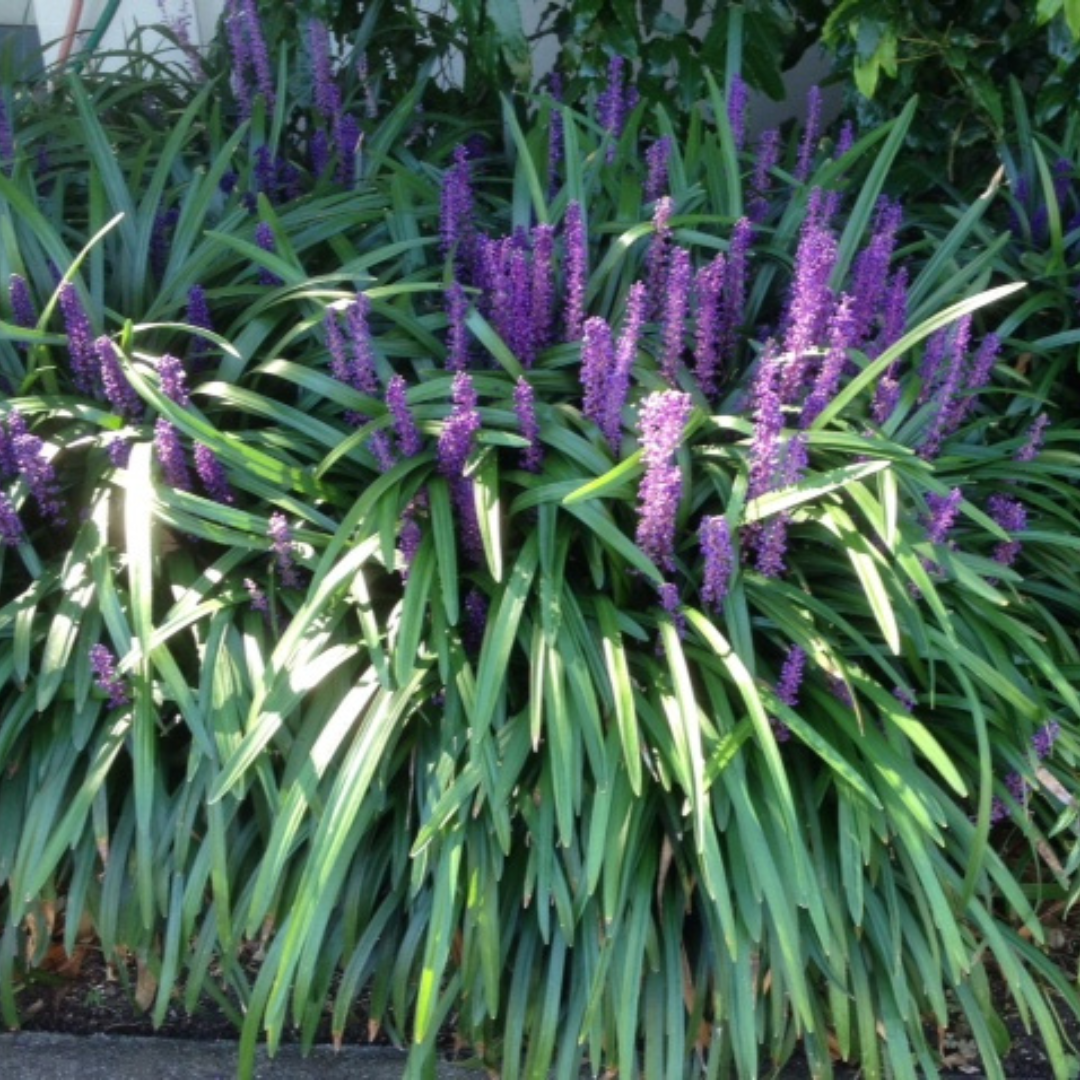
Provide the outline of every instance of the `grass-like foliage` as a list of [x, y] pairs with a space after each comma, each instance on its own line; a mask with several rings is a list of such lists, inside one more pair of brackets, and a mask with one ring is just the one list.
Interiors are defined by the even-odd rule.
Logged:
[[1075, 991], [1041, 952], [1040, 905], [1068, 895], [1065, 853], [1050, 836], [1077, 754], [1078, 440], [1022, 343], [1021, 283], [993, 278], [997, 248], [984, 244], [984, 199], [933, 240], [884, 193], [916, 105], [874, 132], [745, 148], [738, 81], [692, 113], [680, 143], [666, 114], [629, 101], [620, 68], [583, 103], [507, 103], [503, 139], [470, 140], [457, 120], [419, 111], [421, 92], [390, 104], [341, 79], [291, 95], [288, 62], [260, 66], [252, 29], [241, 27], [234, 83], [195, 91], [170, 71], [64, 83], [47, 98], [9, 99], [14, 139], [0, 147], [0, 275], [9, 288], [0, 343], [0, 914], [0, 1012], [17, 1025], [15, 986], [46, 948], [53, 914], [69, 948], [88, 919], [110, 960], [134, 956], [157, 988], [153, 1015], [210, 993], [236, 1012], [250, 1071], [256, 1039], [342, 1031], [358, 1005], [426, 1071], [447, 1025], [505, 1078], [617, 1068], [623, 1076], [757, 1075], [803, 1045], [817, 1075], [858, 1059], [867, 1076], [935, 1074], [937, 1030], [966, 1024], [992, 1077], [1009, 1040], [990, 996], [1003, 984], [1066, 1076], [1057, 1009], [1077, 1010]]

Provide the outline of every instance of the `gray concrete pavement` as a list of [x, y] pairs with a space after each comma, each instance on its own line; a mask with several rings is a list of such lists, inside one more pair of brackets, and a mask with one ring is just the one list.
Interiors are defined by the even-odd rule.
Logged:
[[[236, 1074], [237, 1044], [232, 1042], [205, 1042], [123, 1036], [79, 1036], [39, 1033], [0, 1034], [0, 1080], [231, 1080]], [[301, 1057], [298, 1046], [283, 1046], [271, 1060], [261, 1050], [255, 1076], [263, 1080], [402, 1080], [406, 1054], [390, 1049], [346, 1046], [339, 1054], [328, 1047], [316, 1047], [307, 1058]], [[439, 1080], [476, 1080], [485, 1074], [463, 1066], [441, 1065], [438, 1071]]]

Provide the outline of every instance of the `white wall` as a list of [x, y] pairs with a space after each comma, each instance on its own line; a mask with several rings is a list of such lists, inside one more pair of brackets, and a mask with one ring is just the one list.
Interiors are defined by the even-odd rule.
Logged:
[[[159, 4], [158, 0], [123, 0], [100, 46], [106, 50], [123, 48], [137, 25], [151, 26], [162, 22], [162, 8], [171, 15], [186, 11], [191, 15], [190, 30], [193, 43], [207, 41], [213, 33], [225, 0], [164, 0]], [[32, 8], [39, 31], [40, 40], [46, 48], [46, 63], [51, 63], [57, 56], [59, 43], [66, 31], [72, 0], [0, 0], [0, 23], [19, 26]], [[84, 0], [80, 28], [83, 33], [89, 33], [98, 22], [107, 4], [107, 0]], [[149, 47], [153, 44], [148, 35], [144, 40]], [[158, 37], [158, 41], [165, 45], [165, 39]]]

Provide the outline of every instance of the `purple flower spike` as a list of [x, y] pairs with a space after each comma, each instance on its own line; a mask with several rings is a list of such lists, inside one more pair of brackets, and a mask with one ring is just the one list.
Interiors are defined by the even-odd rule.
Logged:
[[777, 698], [790, 708], [796, 708], [799, 703], [799, 691], [804, 677], [807, 657], [805, 652], [800, 646], [791, 646], [787, 652], [775, 690]]
[[[988, 501], [987, 508], [991, 517], [1002, 529], [1011, 534], [1022, 532], [1027, 528], [1027, 514], [1025, 506], [1017, 499], [1001, 494], [994, 494]], [[1023, 544], [1014, 538], [996, 545], [993, 557], [995, 561], [1005, 566], [1011, 566], [1019, 555]]]
[[457, 273], [465, 283], [473, 283], [473, 199], [468, 154], [465, 146], [459, 145], [454, 151], [454, 163], [444, 174], [441, 193], [441, 214], [440, 225], [443, 258], [453, 257]]
[[633, 365], [636, 359], [640, 336], [643, 328], [648, 300], [648, 295], [644, 283], [638, 282], [631, 287], [627, 300], [625, 321], [614, 350], [614, 359], [608, 374], [599, 424], [616, 458], [620, 455], [622, 436], [622, 411], [628, 399]]
[[752, 499], [768, 493], [776, 485], [781, 459], [781, 435], [784, 425], [782, 406], [778, 390], [779, 386], [780, 366], [774, 343], [769, 342], [762, 354], [753, 390], [754, 429], [751, 442], [748, 497]]
[[1038, 456], [1042, 448], [1045, 436], [1045, 430], [1050, 422], [1048, 414], [1042, 413], [1037, 417], [1028, 430], [1025, 442], [1015, 455], [1014, 460], [1022, 463], [1034, 461]]
[[17, 431], [26, 432], [25, 422], [18, 412], [14, 411], [8, 417], [8, 428], [0, 422], [0, 479], [10, 479], [18, 475], [19, 469], [18, 458], [15, 451], [14, 439]]
[[878, 383], [871, 409], [872, 416], [878, 425], [883, 425], [891, 418], [900, 400], [902, 389], [900, 382], [892, 374], [886, 374]]
[[440, 474], [450, 479], [462, 478], [469, 455], [472, 450], [474, 438], [481, 425], [477, 404], [478, 398], [471, 378], [466, 372], [459, 372], [454, 378], [452, 388], [453, 409], [445, 424], [438, 441], [437, 455]]
[[[833, 308], [833, 294], [828, 283], [837, 259], [837, 242], [832, 232], [817, 220], [814, 211], [815, 200], [812, 196], [811, 209], [801, 233], [796, 255], [794, 275], [785, 321], [784, 351], [788, 354], [782, 386], [782, 397], [785, 402], [795, 401], [801, 392], [806, 376], [808, 351], [818, 342], [825, 328], [825, 322]], [[814, 195], [821, 196], [816, 189]]]
[[407, 382], [401, 375], [396, 375], [391, 378], [386, 390], [386, 404], [393, 418], [399, 451], [403, 457], [413, 457], [422, 450], [423, 440], [407, 401]]
[[856, 132], [854, 124], [850, 120], [846, 120], [843, 124], [835, 146], [834, 154], [834, 158], [838, 160], [848, 153], [853, 148], [856, 138]]
[[[791, 646], [786, 655], [775, 690], [777, 698], [791, 709], [797, 708], [799, 701], [799, 693], [804, 676], [807, 657], [803, 649], [797, 646]], [[791, 736], [790, 730], [786, 724], [775, 718], [771, 718], [774, 733], [778, 742], [787, 742]]]
[[308, 19], [307, 30], [308, 47], [311, 59], [314, 88], [314, 103], [316, 108], [327, 122], [333, 124], [341, 109], [341, 96], [340, 91], [334, 79], [328, 30], [325, 23], [316, 18]]
[[753, 223], [761, 223], [768, 215], [770, 205], [769, 200], [769, 193], [771, 185], [771, 173], [779, 161], [781, 144], [779, 131], [771, 128], [761, 135], [758, 142], [755, 157], [755, 165], [750, 187], [752, 193], [747, 206], [747, 216]]
[[268, 109], [272, 107], [275, 101], [274, 84], [269, 54], [258, 9], [257, 0], [240, 0], [245, 18], [245, 30], [250, 46], [250, 58], [255, 75], [258, 92], [262, 94]]
[[23, 526], [16, 509], [10, 498], [4, 493], [0, 491], [0, 543], [7, 546], [16, 546], [22, 541], [24, 534]]
[[717, 331], [719, 343], [718, 356], [719, 363], [729, 365], [734, 361], [739, 339], [738, 330], [743, 321], [746, 301], [750, 249], [753, 239], [753, 227], [750, 220], [745, 217], [736, 222], [728, 248], [719, 326]]
[[[214, 329], [205, 290], [201, 285], [195, 284], [189, 289], [185, 320], [190, 326], [200, 329], [210, 331]], [[201, 336], [193, 336], [190, 345], [189, 357], [193, 371], [197, 372], [203, 369], [208, 361], [213, 344], [210, 340]]]
[[160, 381], [160, 385], [163, 395], [176, 404], [185, 408], [190, 405], [190, 398], [186, 383], [186, 377], [182, 361], [173, 355], [164, 354], [157, 361], [156, 365]]
[[858, 347], [867, 339], [888, 288], [888, 268], [895, 247], [896, 235], [901, 223], [902, 212], [899, 203], [894, 203], [884, 196], [878, 208], [875, 230], [868, 245], [856, 258], [853, 269], [853, 282], [851, 290], [853, 296], [854, 320], [852, 345]]
[[158, 460], [162, 468], [162, 472], [165, 483], [176, 490], [190, 491], [192, 485], [179, 433], [173, 424], [163, 417], [159, 417], [155, 423], [154, 446]]
[[270, 540], [274, 566], [282, 588], [300, 588], [302, 580], [294, 559], [295, 546], [292, 535], [292, 531], [284, 514], [276, 511], [270, 515], [267, 532]]
[[402, 558], [403, 566], [401, 573], [403, 582], [408, 580], [409, 573], [422, 544], [423, 536], [422, 528], [416, 518], [417, 508], [414, 501], [409, 503], [402, 514], [401, 523], [398, 540], [398, 547]]
[[809, 428], [836, 394], [847, 360], [847, 351], [857, 338], [857, 312], [854, 298], [844, 294], [830, 322], [828, 335], [829, 349], [820, 367], [811, 392], [804, 403], [800, 419], [800, 428]]
[[110, 708], [121, 708], [130, 704], [131, 700], [124, 680], [116, 673], [116, 658], [106, 646], [97, 643], [88, 652], [97, 688], [108, 695]]
[[599, 425], [604, 417], [608, 382], [614, 365], [614, 347], [611, 329], [603, 317], [593, 316], [584, 323], [581, 353], [581, 376], [584, 392], [582, 412]]
[[964, 316], [952, 329], [949, 335], [944, 362], [938, 362], [933, 374], [935, 408], [934, 415], [919, 450], [920, 455], [930, 460], [939, 453], [943, 441], [957, 427], [958, 396], [962, 388], [967, 364], [967, 353], [971, 330], [971, 316]]
[[529, 445], [521, 457], [521, 468], [534, 474], [541, 471], [543, 459], [543, 449], [539, 437], [539, 427], [535, 411], [535, 394], [531, 385], [523, 378], [519, 378], [516, 384], [514, 394], [514, 409], [522, 436], [529, 441]]
[[462, 372], [468, 367], [468, 331], [466, 323], [469, 306], [469, 301], [464, 287], [455, 280], [448, 288], [446, 297], [448, 326], [447, 333], [447, 356], [446, 365], [448, 371]]
[[983, 340], [971, 363], [964, 380], [964, 396], [955, 400], [948, 416], [948, 433], [955, 430], [961, 425], [975, 404], [977, 394], [988, 385], [1001, 348], [1001, 342], [997, 334], [989, 333]]
[[727, 114], [736, 150], [740, 151], [744, 148], [746, 135], [746, 117], [748, 101], [748, 88], [740, 73], [736, 72], [732, 77], [728, 93], [727, 104]]
[[251, 578], [245, 578], [243, 584], [248, 593], [251, 609], [264, 615], [269, 617], [270, 611], [269, 600], [262, 589]]
[[[12, 274], [9, 281], [9, 296], [14, 324], [25, 329], [33, 329], [37, 327], [38, 315], [27, 282], [23, 277], [17, 274]], [[26, 344], [20, 344], [20, 348], [26, 348]]]
[[721, 614], [730, 588], [735, 562], [731, 535], [726, 519], [721, 516], [707, 516], [702, 519], [699, 529], [699, 539], [704, 558], [704, 577], [701, 590], [702, 603]]
[[682, 353], [685, 324], [691, 286], [691, 265], [689, 252], [676, 246], [670, 253], [665, 302], [663, 306], [663, 336], [660, 368], [664, 379], [672, 386], [677, 384], [678, 367]]
[[120, 416], [130, 419], [139, 419], [143, 414], [143, 403], [129, 383], [120, 366], [114, 345], [108, 337], [102, 336], [95, 341], [95, 348], [99, 363], [99, 377], [107, 400]]
[[555, 234], [553, 226], [541, 224], [534, 228], [532, 234], [532, 257], [529, 306], [531, 324], [529, 335], [529, 352], [530, 362], [540, 352], [552, 343], [553, 337], [555, 310], [554, 254]]
[[482, 424], [477, 407], [477, 396], [470, 375], [460, 371], [454, 378], [452, 393], [453, 409], [445, 424], [437, 445], [437, 457], [439, 472], [448, 479], [452, 500], [458, 512], [463, 551], [471, 561], [478, 563], [483, 559], [483, 546], [473, 492], [473, 480], [463, 475], [475, 436]]
[[228, 482], [226, 471], [214, 453], [202, 443], [195, 442], [193, 453], [196, 472], [208, 496], [213, 500], [223, 505], [231, 505], [236, 501]]
[[867, 355], [872, 358], [879, 355], [898, 341], [903, 335], [907, 319], [908, 294], [907, 289], [907, 270], [902, 266], [892, 278], [887, 287], [883, 303], [884, 310], [880, 332], [872, 348], [867, 348]]
[[681, 469], [672, 459], [682, 440], [683, 432], [692, 410], [692, 403], [689, 394], [676, 391], [664, 391], [651, 394], [642, 401], [639, 420], [645, 472], [638, 493], [638, 521], [636, 541], [641, 550], [663, 571], [674, 571], [676, 519], [682, 488]]
[[677, 586], [671, 582], [664, 582], [658, 588], [660, 605], [673, 621], [677, 636], [681, 639], [685, 638], [687, 627], [686, 618], [682, 610], [680, 597]]
[[346, 113], [339, 116], [334, 132], [334, 137], [337, 147], [339, 162], [337, 177], [338, 183], [344, 188], [352, 188], [356, 181], [358, 162], [363, 142], [363, 133], [357, 118]]
[[809, 178], [814, 155], [820, 135], [820, 129], [822, 98], [820, 88], [812, 85], [807, 94], [807, 115], [802, 139], [800, 143], [797, 162], [794, 173], [795, 179], [802, 183]]
[[609, 62], [607, 87], [601, 94], [597, 102], [597, 115], [599, 122], [611, 139], [606, 154], [607, 163], [612, 164], [615, 156], [615, 143], [622, 131], [626, 117], [631, 107], [624, 85], [624, 73], [625, 61], [623, 57], [616, 55]]
[[932, 544], [939, 545], [944, 543], [948, 533], [952, 529], [962, 501], [962, 492], [960, 488], [954, 488], [944, 497], [931, 493], [927, 495], [927, 505], [930, 513], [927, 522], [927, 538]]
[[662, 136], [647, 149], [646, 156], [647, 174], [644, 191], [644, 199], [646, 203], [655, 201], [666, 193], [668, 186], [669, 163], [672, 150], [672, 142], [669, 136]]
[[[254, 233], [254, 239], [257, 246], [265, 252], [273, 254], [277, 250], [276, 241], [272, 227], [268, 222], [260, 221], [256, 226]], [[257, 279], [259, 284], [272, 287], [282, 285], [282, 279], [265, 267], [260, 267]]]
[[375, 398], [381, 393], [381, 384], [377, 373], [375, 353], [368, 319], [370, 312], [370, 301], [365, 294], [359, 292], [346, 310], [346, 321], [351, 345], [350, 384], [362, 393]]
[[699, 387], [708, 399], [714, 400], [718, 392], [718, 379], [720, 364], [721, 303], [725, 279], [726, 259], [719, 253], [708, 265], [700, 269], [695, 276], [694, 291], [696, 303], [695, 374]]
[[94, 395], [98, 388], [97, 379], [98, 365], [91, 324], [76, 288], [68, 281], [60, 287], [59, 302], [68, 340], [68, 347], [71, 361], [72, 379], [77, 390], [88, 395]]
[[563, 115], [559, 107], [563, 100], [563, 88], [561, 75], [557, 72], [552, 72], [548, 77], [547, 87], [551, 103], [548, 134], [548, 184], [549, 194], [554, 195], [558, 187], [559, 166], [564, 157], [564, 130]]
[[29, 432], [24, 416], [12, 409], [7, 418], [7, 428], [10, 445], [10, 455], [6, 450], [3, 457], [12, 459], [4, 462], [5, 471], [11, 463], [34, 498], [43, 517], [57, 526], [64, 524], [63, 508], [60, 502], [60, 489], [52, 463], [45, 457], [43, 440]]
[[564, 239], [567, 270], [566, 292], [567, 300], [565, 315], [565, 340], [569, 342], [581, 340], [585, 318], [585, 303], [588, 274], [588, 244], [582, 208], [578, 202], [572, 201], [568, 204], [564, 225]]
[[130, 461], [131, 441], [123, 436], [115, 436], [108, 441], [106, 451], [110, 461], [115, 468], [125, 469]]
[[653, 234], [646, 259], [646, 275], [650, 299], [650, 316], [658, 314], [662, 310], [668, 287], [668, 267], [672, 233], [670, 221], [675, 206], [670, 197], [665, 196], [657, 200], [653, 216]]
[[1053, 720], [1039, 728], [1032, 737], [1031, 744], [1037, 758], [1041, 761], [1050, 756], [1061, 731], [1060, 722]]

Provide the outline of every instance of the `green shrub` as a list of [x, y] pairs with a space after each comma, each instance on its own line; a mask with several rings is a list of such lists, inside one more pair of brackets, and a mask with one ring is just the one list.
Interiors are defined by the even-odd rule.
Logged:
[[1045, 851], [1058, 810], [1043, 777], [1070, 782], [1077, 749], [1076, 429], [1056, 418], [1037, 453], [1031, 424], [1054, 403], [1013, 391], [1011, 330], [993, 352], [1019, 283], [993, 283], [994, 253], [972, 244], [987, 206], [972, 206], [929, 251], [882, 193], [915, 107], [828, 158], [811, 133], [794, 163], [762, 173], [736, 146], [726, 101], [691, 116], [662, 173], [664, 110], [536, 106], [525, 125], [506, 107], [507, 144], [461, 149], [467, 129], [442, 116], [414, 125], [420, 92], [354, 127], [279, 81], [272, 104], [252, 89], [239, 122], [226, 95], [119, 78], [65, 85], [45, 109], [19, 98], [12, 172], [0, 178], [1, 272], [12, 284], [1, 346], [5, 544], [0, 550], [0, 819], [0, 1011], [17, 1025], [13, 986], [44, 903], [64, 900], [67, 946], [88, 915], [109, 958], [134, 954], [159, 982], [153, 1015], [209, 992], [236, 1010], [249, 1074], [256, 1038], [313, 1040], [328, 1004], [337, 1038], [362, 997], [372, 1023], [411, 1048], [410, 1069], [428, 1069], [447, 1023], [504, 1077], [597, 1070], [754, 1075], [802, 1044], [816, 1072], [829, 1073], [834, 1052], [875, 1076], [936, 1072], [926, 1027], [966, 1022], [992, 1076], [1008, 1041], [990, 996], [997, 970], [1062, 1077], [1069, 1067], [1048, 987], [1075, 1013], [1076, 992], [1040, 951], [1039, 905], [1064, 896], [1071, 882], [1002, 852], [1013, 832]]

